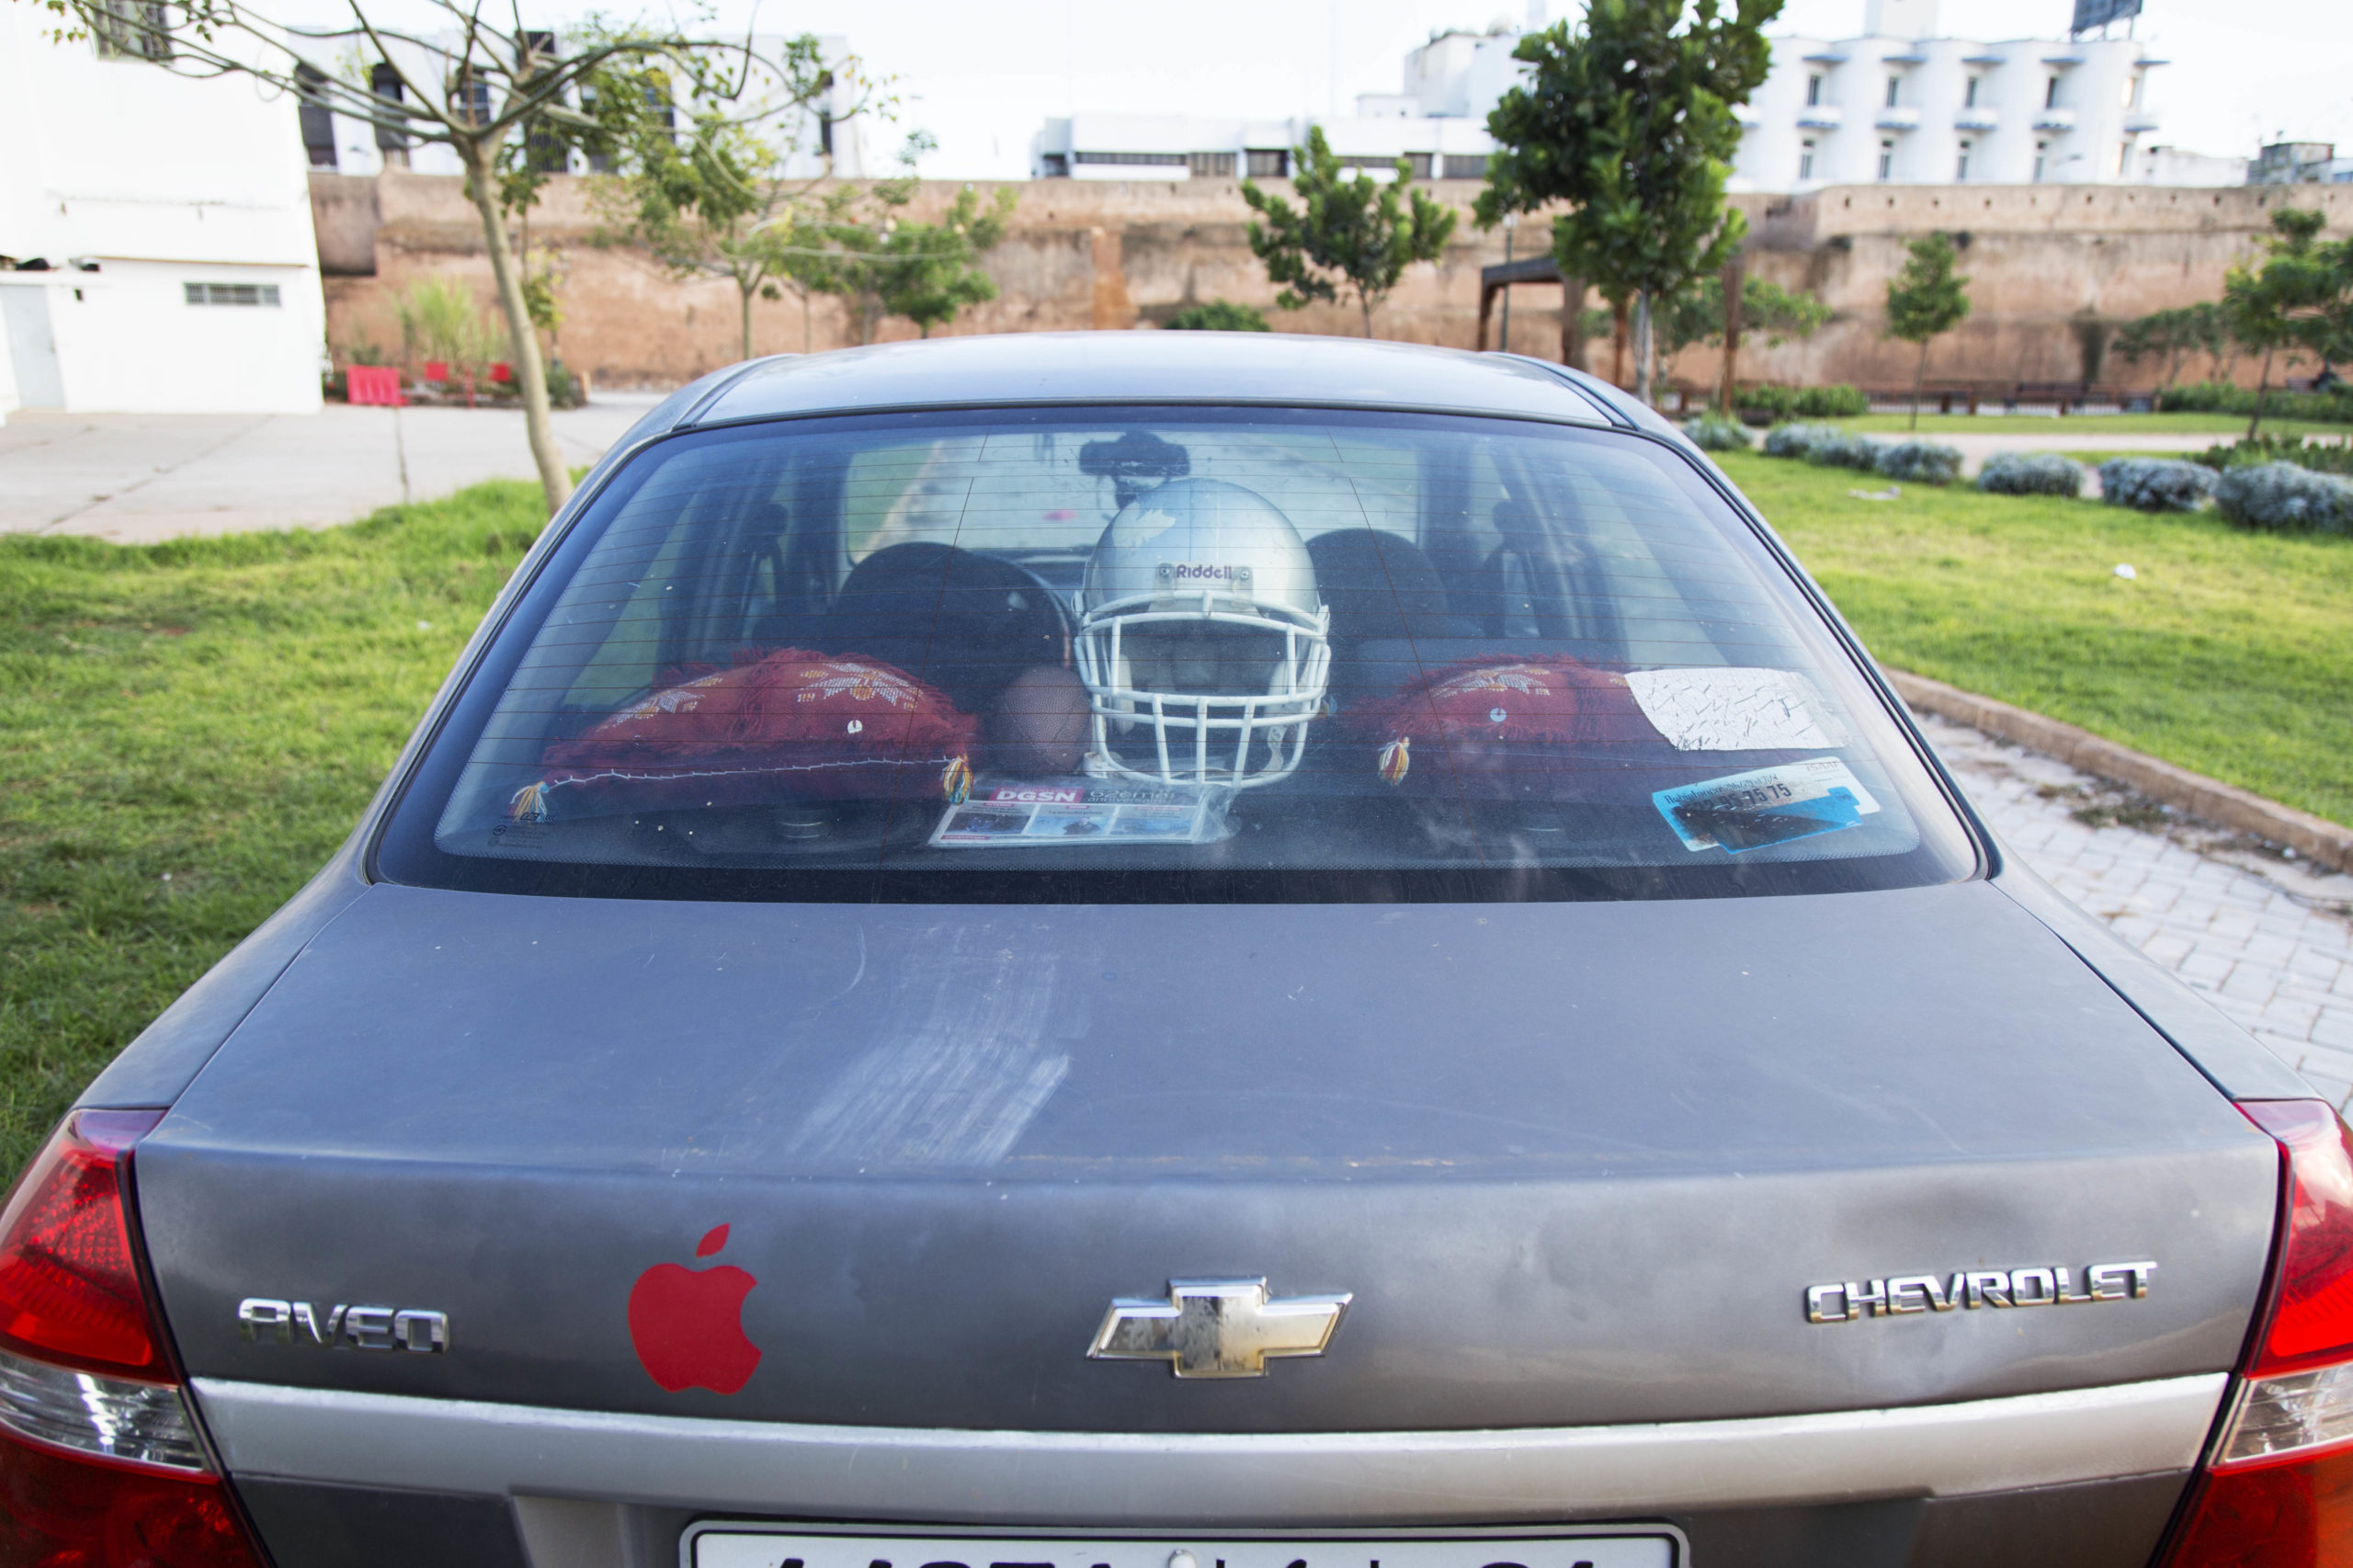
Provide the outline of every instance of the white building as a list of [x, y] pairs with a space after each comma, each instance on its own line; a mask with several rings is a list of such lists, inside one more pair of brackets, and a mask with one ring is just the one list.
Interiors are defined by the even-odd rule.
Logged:
[[[784, 178], [813, 178], [830, 173], [847, 179], [897, 172], [876, 165], [866, 140], [867, 117], [859, 113], [856, 87], [847, 82], [830, 88], [815, 103], [784, 111], [764, 122], [765, 132], [787, 151]], [[301, 145], [310, 166], [322, 172], [368, 176], [394, 166], [423, 174], [456, 176], [463, 174], [455, 152], [443, 143], [404, 144], [401, 132], [315, 103], [301, 108]], [[435, 80], [448, 64], [425, 48], [408, 46], [400, 62], [412, 80]], [[574, 151], [551, 148], [546, 173], [600, 173], [597, 163]], [[338, 54], [360, 53], [375, 46], [361, 34], [349, 34], [322, 40], [321, 64], [334, 63]], [[380, 94], [398, 101], [403, 92], [398, 73], [377, 62], [370, 69], [370, 85]], [[847, 39], [824, 35], [817, 40], [824, 59], [830, 62], [848, 59]], [[779, 58], [790, 40], [762, 34], [751, 40], [755, 51]], [[553, 31], [532, 34], [535, 48], [560, 51], [563, 35]], [[671, 109], [674, 119], [690, 113], [690, 105]], [[454, 53], [457, 38], [448, 40]]]
[[319, 408], [324, 314], [295, 103], [241, 79], [194, 81], [175, 77], [137, 51], [137, 38], [54, 43], [44, 34], [61, 19], [43, 6], [0, 6], [0, 417], [14, 408], [145, 412], [310, 412]]
[[[1864, 36], [1846, 40], [1776, 37], [1770, 75], [1741, 112], [1743, 136], [1730, 185], [1734, 191], [1803, 191], [1832, 184], [2093, 184], [2237, 185], [2245, 178], [2246, 160], [2209, 158], [2152, 142], [2159, 122], [2147, 102], [2147, 74], [2164, 62], [2132, 39], [1978, 42], [1938, 37], [1938, 0], [1863, 0]], [[1309, 124], [1319, 124], [1342, 159], [1381, 173], [1404, 154], [1416, 176], [1481, 177], [1493, 145], [1485, 117], [1527, 68], [1510, 56], [1521, 35], [1501, 27], [1485, 34], [1445, 33], [1407, 55], [1400, 93], [1360, 95], [1356, 117], [1251, 120], [1172, 115], [1086, 114], [1048, 121], [1033, 143], [1032, 176], [1120, 179], [1287, 175], [1289, 148], [1303, 142]]]
[[1733, 189], [1801, 192], [1828, 184], [2119, 184], [2146, 177], [2142, 142], [2159, 126], [2145, 101], [2148, 71], [2164, 63], [2135, 40], [2026, 40], [1984, 43], [1938, 37], [1938, 0], [1866, 0], [1864, 36], [1840, 40], [1777, 37], [1770, 76], [1742, 111], [1744, 133], [1732, 184]]
[[1406, 56], [1401, 93], [1359, 95], [1355, 115], [1256, 119], [1090, 112], [1046, 121], [1032, 143], [1032, 176], [1112, 179], [1288, 177], [1292, 149], [1305, 144], [1310, 126], [1320, 127], [1344, 165], [1386, 179], [1403, 157], [1415, 178], [1482, 178], [1495, 144], [1485, 131], [1485, 115], [1525, 68], [1509, 57], [1520, 35], [1502, 28], [1483, 34], [1443, 32]]

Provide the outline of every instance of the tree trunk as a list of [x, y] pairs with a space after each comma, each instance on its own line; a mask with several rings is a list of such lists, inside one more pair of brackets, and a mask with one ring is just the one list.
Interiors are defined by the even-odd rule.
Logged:
[[1359, 299], [1364, 326], [1364, 335], [1369, 341], [1374, 336], [1373, 328], [1372, 307], [1370, 299], [1360, 291]]
[[1909, 428], [1916, 433], [1925, 374], [1925, 368], [1928, 348], [1928, 340], [1924, 338], [1921, 342], [1915, 368], [1915, 380]]
[[2258, 392], [2245, 437], [2251, 441], [2256, 436], [2268, 399], [2268, 374], [2273, 361], [2274, 349], [2267, 346], [2258, 381]]
[[1622, 389], [1626, 384], [1624, 369], [1628, 335], [1628, 305], [1623, 300], [1612, 301], [1613, 326], [1613, 349], [1611, 384]]
[[1651, 297], [1647, 290], [1637, 296], [1634, 324], [1636, 370], [1635, 396], [1646, 405], [1655, 406], [1654, 335]]
[[1583, 324], [1586, 286], [1581, 278], [1567, 278], [1563, 284], [1563, 302], [1561, 324], [1561, 352], [1563, 365], [1583, 370], [1585, 344]]
[[547, 384], [517, 264], [499, 211], [492, 148], [480, 142], [460, 142], [455, 145], [467, 172], [467, 187], [483, 225], [488, 252], [502, 309], [510, 330], [515, 370], [524, 409], [528, 439], [551, 517], [569, 499], [574, 484], [553, 437]]
[[737, 281], [739, 290], [741, 314], [741, 358], [746, 361], [754, 358], [753, 301], [756, 284], [739, 278]]
[[1723, 283], [1725, 306], [1724, 344], [1722, 370], [1721, 412], [1725, 419], [1733, 420], [1736, 369], [1743, 322], [1742, 313], [1745, 287], [1745, 258], [1736, 253], [1724, 267]]

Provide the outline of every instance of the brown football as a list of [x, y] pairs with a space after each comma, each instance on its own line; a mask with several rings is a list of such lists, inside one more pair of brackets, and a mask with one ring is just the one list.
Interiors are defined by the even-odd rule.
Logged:
[[1040, 665], [1027, 670], [1010, 683], [986, 725], [990, 762], [1000, 770], [1032, 777], [1051, 777], [1074, 773], [1082, 757], [1088, 729], [1088, 697], [1076, 674], [1065, 668]]

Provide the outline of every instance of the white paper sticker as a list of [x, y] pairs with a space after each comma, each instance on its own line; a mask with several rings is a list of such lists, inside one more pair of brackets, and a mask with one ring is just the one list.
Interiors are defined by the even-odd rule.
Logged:
[[1225, 806], [1232, 791], [1226, 790], [1074, 778], [1046, 782], [1004, 781], [976, 787], [967, 801], [948, 807], [927, 842], [938, 847], [1037, 847], [1043, 844], [1107, 843], [1208, 843], [1225, 836]]
[[1631, 672], [1624, 677], [1647, 719], [1679, 751], [1734, 751], [1836, 748], [1851, 744], [1851, 739], [1808, 677], [1794, 671], [1746, 667], [1701, 667]]

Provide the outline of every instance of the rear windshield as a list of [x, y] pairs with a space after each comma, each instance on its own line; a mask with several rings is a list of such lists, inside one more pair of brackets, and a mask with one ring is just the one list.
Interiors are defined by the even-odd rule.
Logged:
[[1502, 419], [1303, 411], [1083, 408], [801, 420], [693, 434], [659, 443], [625, 467], [557, 550], [492, 648], [408, 789], [378, 858], [385, 876], [431, 885], [591, 895], [801, 899], [1139, 901], [1637, 898], [1879, 889], [1968, 875], [1974, 855], [1930, 778], [1787, 573], [1683, 456], [1639, 437]]

